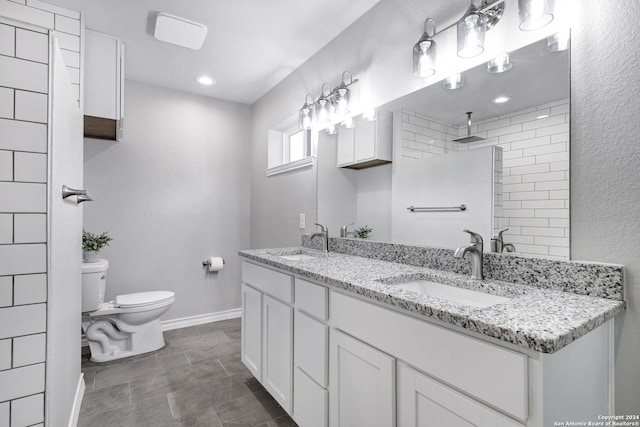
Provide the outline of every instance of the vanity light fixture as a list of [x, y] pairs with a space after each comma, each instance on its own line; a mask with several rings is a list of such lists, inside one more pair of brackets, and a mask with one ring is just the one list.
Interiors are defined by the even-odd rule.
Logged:
[[[299, 127], [304, 130], [311, 129], [314, 123], [322, 124], [321, 128], [325, 128], [327, 124], [331, 123], [335, 115], [345, 115], [349, 113], [350, 91], [349, 87], [360, 80], [354, 79], [350, 72], [346, 71], [342, 75], [342, 83], [332, 90], [330, 85], [326, 83], [323, 84], [320, 96], [316, 102], [311, 95], [307, 94], [305, 98], [305, 102], [299, 111]], [[348, 74], [349, 82], [345, 81]], [[311, 97], [311, 104], [307, 101]]]
[[547, 39], [547, 50], [553, 52], [558, 52], [566, 50], [569, 48], [569, 39], [570, 41], [569, 32], [569, 28], [554, 34]]
[[216, 83], [215, 79], [211, 78], [210, 76], [204, 75], [199, 75], [194, 78], [196, 82], [204, 86], [211, 86], [215, 84]]
[[341, 122], [341, 125], [346, 128], [354, 128], [355, 126], [355, 122], [352, 117], [347, 117], [346, 119]]
[[494, 103], [499, 104], [505, 103], [511, 100], [512, 98], [508, 96], [497, 96], [493, 101]]
[[377, 114], [375, 109], [373, 108], [372, 108], [365, 110], [362, 114], [362, 118], [368, 121], [375, 121], [377, 118]]
[[444, 89], [450, 90], [454, 90], [460, 88], [464, 85], [464, 78], [462, 73], [457, 73], [450, 76], [443, 80], [442, 85]]
[[[299, 111], [299, 127], [303, 130], [307, 130], [311, 129], [314, 119], [314, 106], [315, 102], [313, 98], [309, 93], [305, 97], [305, 102]], [[311, 99], [311, 103], [307, 102], [310, 97]]]
[[476, 5], [472, 2], [458, 22], [457, 25], [457, 53], [459, 57], [466, 58], [474, 57], [481, 54], [484, 50], [484, 41], [487, 21], [485, 16]]
[[325, 132], [330, 135], [334, 135], [337, 134], [337, 126], [333, 124], [329, 124], [325, 129]]
[[524, 31], [530, 31], [539, 29], [549, 24], [554, 18], [554, 0], [518, 0], [520, 24], [519, 28]]
[[[424, 32], [413, 48], [413, 72], [416, 77], [428, 77], [435, 74], [436, 52], [436, 42], [432, 39], [436, 32], [435, 22], [430, 18], [426, 18], [424, 25]], [[428, 23], [431, 23], [433, 28], [433, 32], [429, 32], [428, 27]]]
[[504, 52], [488, 62], [487, 65], [487, 71], [490, 73], [501, 73], [507, 71], [512, 68], [512, 63], [511, 65], [509, 54]]

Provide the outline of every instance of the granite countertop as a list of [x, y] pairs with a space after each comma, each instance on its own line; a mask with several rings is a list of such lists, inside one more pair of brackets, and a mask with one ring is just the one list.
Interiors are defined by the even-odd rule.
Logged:
[[[532, 350], [544, 353], [553, 353], [601, 325], [625, 309], [625, 301], [590, 296], [494, 280], [475, 280], [467, 276], [439, 270], [337, 253], [324, 254], [310, 248], [288, 248], [245, 250], [238, 252], [242, 257], [269, 265], [311, 280], [376, 300], [426, 317], [435, 319]], [[479, 308], [421, 294], [396, 287], [393, 283], [417, 279], [424, 279], [510, 298], [507, 302]], [[281, 255], [308, 254], [315, 258], [304, 260], [285, 260]]]

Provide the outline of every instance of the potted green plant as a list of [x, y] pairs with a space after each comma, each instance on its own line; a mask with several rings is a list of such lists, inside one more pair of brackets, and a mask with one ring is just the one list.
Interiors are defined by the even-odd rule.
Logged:
[[109, 245], [109, 242], [113, 240], [106, 231], [99, 235], [88, 232], [83, 230], [82, 238], [83, 258], [84, 262], [88, 263], [93, 262], [97, 262], [99, 258], [99, 251], [105, 246]]
[[368, 227], [368, 224], [364, 226], [359, 228], [355, 230], [355, 236], [358, 238], [366, 239], [373, 230], [373, 229]]

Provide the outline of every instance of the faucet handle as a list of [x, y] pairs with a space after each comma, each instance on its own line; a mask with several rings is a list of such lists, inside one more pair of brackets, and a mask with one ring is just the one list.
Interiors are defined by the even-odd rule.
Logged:
[[348, 233], [348, 227], [354, 224], [355, 223], [348, 223], [350, 224], [343, 225], [340, 230], [340, 237], [347, 237]]
[[327, 233], [328, 231], [328, 230], [327, 226], [317, 223], [313, 223], [316, 225], [320, 227], [321, 231], [322, 232]]
[[509, 228], [506, 228], [492, 235], [492, 240], [496, 240], [503, 241], [503, 236], [502, 236], [504, 232], [509, 230]]
[[483, 239], [481, 235], [475, 232], [471, 231], [467, 229], [464, 229], [463, 232], [469, 233], [471, 236], [470, 242], [472, 243], [476, 243], [483, 244]]

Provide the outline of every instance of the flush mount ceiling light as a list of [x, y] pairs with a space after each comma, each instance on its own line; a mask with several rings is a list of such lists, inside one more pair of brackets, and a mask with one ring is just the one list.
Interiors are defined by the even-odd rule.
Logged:
[[199, 50], [202, 46], [208, 31], [205, 25], [163, 12], [159, 12], [156, 16], [156, 23], [154, 33], [154, 37], [158, 40], [194, 50]]
[[[299, 111], [299, 124], [300, 128], [306, 130], [311, 128], [314, 123], [320, 123], [324, 129], [334, 119], [333, 115], [345, 115], [349, 113], [350, 105], [350, 91], [349, 86], [358, 82], [347, 70], [342, 75], [342, 83], [332, 90], [330, 84], [323, 83], [320, 97], [314, 102], [313, 97], [309, 94], [306, 95], [304, 104]], [[349, 75], [349, 82], [347, 82], [345, 76]], [[311, 105], [307, 100], [311, 97]]]
[[[435, 22], [430, 18], [426, 18], [424, 25], [424, 32], [413, 48], [413, 72], [416, 77], [429, 77], [435, 73], [436, 51], [436, 42], [432, 39], [436, 32]], [[433, 28], [433, 32], [429, 32], [427, 27], [430, 22]]]
[[199, 75], [194, 78], [196, 82], [202, 85], [207, 86], [211, 86], [215, 84], [216, 83], [215, 79], [212, 78], [206, 75]]
[[505, 103], [511, 100], [512, 98], [508, 96], [498, 96], [492, 101], [497, 104]]
[[490, 73], [501, 73], [507, 71], [513, 67], [510, 61], [509, 54], [504, 52], [488, 62], [487, 65], [487, 71]]
[[539, 29], [549, 24], [554, 18], [554, 0], [518, 0], [519, 15], [520, 21], [520, 29], [524, 31], [530, 31]]
[[464, 81], [463, 74], [461, 73], [457, 73], [450, 76], [443, 80], [442, 84], [444, 89], [451, 90], [457, 89], [462, 87], [464, 85]]

